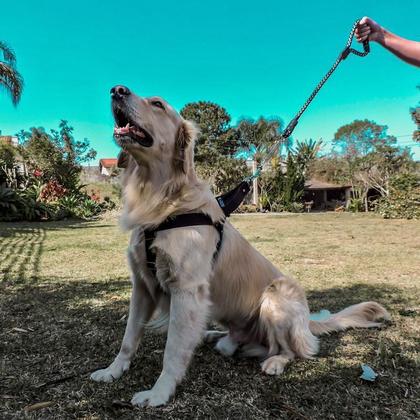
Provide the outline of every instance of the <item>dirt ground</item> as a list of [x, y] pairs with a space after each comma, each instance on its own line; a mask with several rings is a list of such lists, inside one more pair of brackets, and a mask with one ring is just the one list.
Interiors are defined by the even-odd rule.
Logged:
[[[420, 223], [415, 221], [393, 221], [362, 214], [303, 214], [279, 216], [254, 215], [233, 217], [232, 222], [257, 248], [284, 272], [297, 278], [305, 286], [312, 311], [328, 309], [332, 312], [363, 300], [377, 300], [390, 310], [393, 319], [380, 329], [348, 331], [321, 338], [321, 351], [315, 360], [292, 362], [281, 377], [270, 377], [261, 373], [258, 361], [222, 357], [207, 343], [197, 349], [187, 375], [170, 404], [163, 408], [133, 409], [128, 403], [135, 392], [150, 388], [160, 373], [165, 339], [154, 333], [147, 333], [129, 372], [114, 384], [99, 384], [88, 380], [90, 372], [109, 363], [118, 351], [124, 330], [130, 292], [125, 256], [128, 235], [119, 230], [116, 219], [87, 222], [72, 221], [45, 223], [0, 223], [0, 419], [9, 419], [356, 419], [418, 419], [419, 405]], [[379, 375], [374, 384], [360, 380], [361, 364], [369, 364]]]

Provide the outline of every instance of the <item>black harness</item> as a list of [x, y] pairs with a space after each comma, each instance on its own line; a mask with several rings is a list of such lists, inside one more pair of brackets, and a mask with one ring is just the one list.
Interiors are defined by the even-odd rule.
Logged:
[[155, 228], [151, 229], [145, 230], [145, 244], [147, 265], [155, 277], [156, 273], [156, 252], [151, 247], [154, 240], [156, 238], [157, 232], [165, 230], [183, 227], [208, 225], [209, 226], [214, 226], [219, 234], [219, 239], [216, 245], [216, 249], [213, 255], [213, 263], [215, 262], [219, 253], [222, 244], [224, 227], [223, 222], [214, 223], [210, 217], [203, 213], [188, 213], [174, 216], [167, 219]]
[[[219, 240], [216, 245], [216, 249], [213, 255], [213, 263], [215, 262], [220, 251], [222, 245], [224, 226], [224, 221], [214, 223], [208, 214], [200, 213], [187, 213], [170, 217], [153, 229], [144, 230], [145, 238], [146, 261], [148, 267], [155, 277], [156, 273], [156, 253], [151, 247], [153, 242], [156, 238], [157, 232], [176, 228], [194, 226], [201, 226], [205, 225], [214, 227], [219, 232]], [[220, 196], [216, 197], [217, 202], [222, 209], [227, 218], [240, 204], [250, 190], [250, 183], [246, 181], [242, 181], [239, 185], [232, 190]]]

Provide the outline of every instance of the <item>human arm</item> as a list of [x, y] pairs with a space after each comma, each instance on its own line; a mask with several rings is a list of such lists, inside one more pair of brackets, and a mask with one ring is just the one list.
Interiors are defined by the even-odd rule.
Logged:
[[391, 32], [384, 28], [376, 22], [368, 17], [364, 17], [360, 21], [356, 29], [355, 35], [358, 42], [362, 42], [367, 39], [378, 43], [400, 58], [401, 59], [410, 64], [420, 67], [420, 42], [409, 40], [401, 37]]

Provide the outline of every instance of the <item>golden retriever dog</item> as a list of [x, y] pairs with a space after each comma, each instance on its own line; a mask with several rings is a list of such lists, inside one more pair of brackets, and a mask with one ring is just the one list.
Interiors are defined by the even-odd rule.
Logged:
[[[310, 358], [318, 352], [318, 335], [348, 328], [377, 327], [377, 319], [389, 317], [387, 311], [376, 302], [364, 302], [349, 307], [323, 321], [310, 321], [310, 312], [304, 291], [295, 281], [285, 276], [245, 240], [226, 218], [207, 184], [198, 179], [194, 167], [194, 141], [198, 133], [193, 123], [185, 120], [164, 100], [158, 97], [144, 98], [136, 95], [124, 86], [116, 86], [111, 90], [112, 108], [116, 124], [113, 135], [123, 150], [123, 198], [124, 206], [122, 221], [124, 227], [132, 231], [128, 254], [132, 285], [132, 293], [127, 324], [120, 351], [109, 367], [92, 373], [91, 378], [96, 381], [110, 382], [119, 378], [126, 371], [141, 341], [146, 326], [156, 312], [165, 315], [168, 321], [162, 371], [152, 389], [136, 393], [131, 402], [139, 406], [157, 406], [166, 404], [174, 394], [177, 385], [183, 378], [196, 347], [202, 339], [217, 340], [216, 349], [224, 355], [232, 356], [239, 347], [248, 356], [262, 357], [262, 371], [270, 375], [280, 375], [288, 362], [295, 358]], [[171, 216], [199, 212], [208, 215], [214, 223], [224, 223], [223, 241], [217, 257], [213, 260], [220, 233], [211, 225], [181, 227], [159, 231], [152, 244], [156, 259], [156, 276], [146, 265], [145, 230], [156, 227]], [[222, 325], [229, 331], [204, 331], [211, 320]]]

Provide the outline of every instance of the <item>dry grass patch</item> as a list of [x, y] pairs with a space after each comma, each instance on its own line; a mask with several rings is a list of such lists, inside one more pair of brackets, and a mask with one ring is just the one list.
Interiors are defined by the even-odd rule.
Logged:
[[[6, 419], [36, 418], [43, 419], [61, 419], [206, 418], [217, 419], [306, 418], [415, 419], [418, 411], [419, 287], [420, 223], [415, 221], [388, 221], [369, 215], [335, 214], [276, 216], [235, 216], [231, 220], [252, 243], [286, 273], [298, 278], [307, 291], [311, 308], [337, 310], [347, 305], [370, 299], [378, 300], [391, 311], [393, 321], [379, 330], [355, 330], [322, 338], [320, 356], [312, 361], [297, 361], [289, 366], [283, 376], [275, 378], [262, 375], [257, 361], [221, 358], [209, 345], [199, 346], [187, 376], [179, 388], [175, 400], [162, 409], [133, 409], [126, 403], [136, 391], [152, 386], [161, 368], [164, 337], [148, 333], [129, 373], [114, 384], [96, 384], [87, 379], [89, 372], [110, 362], [117, 351], [124, 329], [130, 291], [125, 256], [128, 236], [120, 231], [116, 221], [0, 224], [0, 334], [1, 374], [0, 417]], [[375, 384], [364, 383], [359, 379], [361, 363], [371, 365], [380, 375]]]

